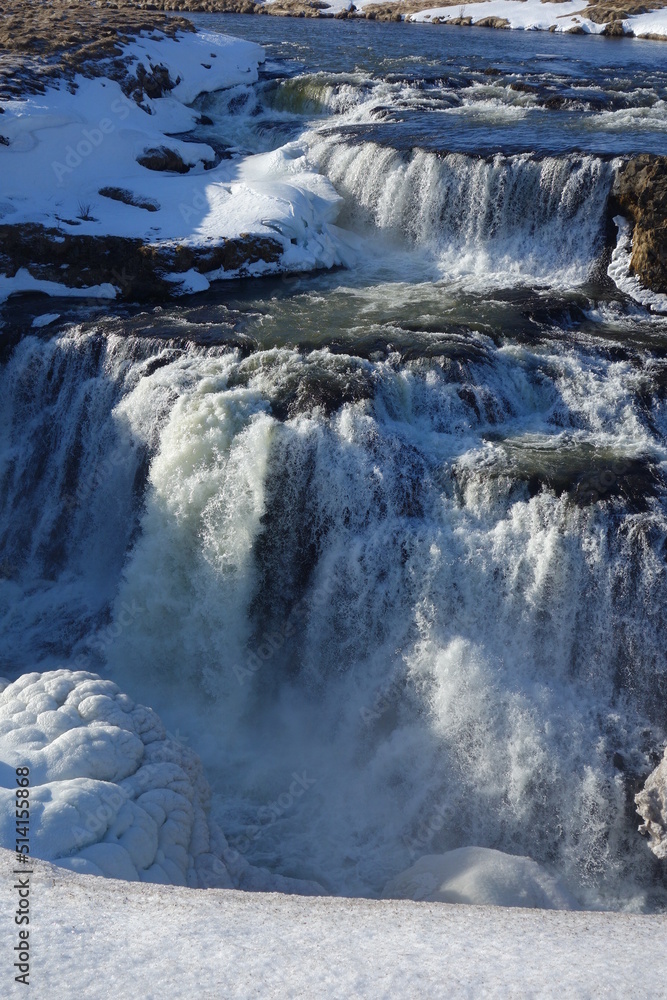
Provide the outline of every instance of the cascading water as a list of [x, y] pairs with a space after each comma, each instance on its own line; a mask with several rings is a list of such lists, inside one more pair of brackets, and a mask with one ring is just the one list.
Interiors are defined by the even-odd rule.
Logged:
[[[214, 792], [213, 813], [233, 846], [252, 863], [285, 875], [314, 879], [336, 893], [379, 895], [388, 879], [422, 856], [473, 844], [530, 856], [558, 875], [581, 905], [641, 910], [666, 907], [665, 876], [638, 833], [632, 798], [667, 738], [665, 434], [664, 321], [627, 303], [603, 276], [608, 200], [617, 149], [487, 155], [392, 145], [371, 126], [392, 94], [394, 117], [441, 90], [440, 115], [482, 98], [496, 115], [501, 85], [474, 66], [456, 83], [375, 82], [346, 64], [337, 83], [272, 79], [206, 103], [244, 121], [242, 130], [221, 127], [222, 143], [233, 133], [258, 150], [290, 140], [331, 179], [343, 197], [339, 223], [356, 233], [357, 264], [348, 271], [224, 291], [224, 306], [212, 293], [197, 306], [78, 322], [52, 338], [24, 336], [8, 354], [2, 372], [2, 614], [7, 674], [69, 664], [111, 674], [136, 698], [153, 706], [201, 754]], [[548, 114], [507, 84], [506, 104], [517, 114]], [[144, 335], [162, 324], [164, 337]]]

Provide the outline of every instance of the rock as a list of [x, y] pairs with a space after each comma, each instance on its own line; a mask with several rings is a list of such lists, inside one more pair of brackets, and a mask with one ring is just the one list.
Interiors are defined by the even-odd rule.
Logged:
[[667, 293], [667, 157], [650, 154], [640, 154], [626, 162], [618, 172], [614, 186], [612, 198], [612, 211], [614, 215], [621, 213], [634, 224], [632, 244], [631, 272], [637, 276], [645, 287], [655, 292]]
[[190, 170], [190, 166], [185, 163], [180, 153], [177, 151], [168, 147], [162, 146], [146, 150], [141, 156], [137, 157], [137, 162], [148, 169], [156, 171], [162, 171], [173, 172], [182, 174], [186, 173]]
[[510, 24], [508, 18], [496, 17], [486, 17], [475, 22], [475, 27], [486, 27], [500, 29], [510, 29]]
[[644, 821], [638, 830], [650, 838], [649, 847], [656, 856], [661, 859], [667, 859], [667, 749], [662, 761], [646, 780], [644, 787], [635, 797], [637, 811]]
[[103, 187], [98, 192], [101, 196], [152, 212], [158, 211], [160, 207], [159, 203], [153, 199], [144, 198], [134, 194], [129, 190], [117, 187]]
[[276, 264], [283, 254], [283, 244], [274, 238], [256, 234], [245, 234], [208, 246], [185, 246], [176, 242], [145, 244], [139, 239], [105, 236], [75, 235], [35, 224], [19, 226], [0, 224], [0, 270], [11, 277], [21, 268], [26, 268], [36, 278], [58, 282], [70, 287], [82, 288], [109, 282], [117, 288], [118, 299], [125, 301], [166, 301], [173, 297], [175, 287], [162, 277], [168, 273], [183, 273], [193, 269], [203, 273], [222, 269], [235, 272], [261, 260]]
[[621, 20], [614, 20], [606, 25], [601, 34], [607, 37], [617, 37], [615, 38], [623, 37], [625, 34], [623, 23]]

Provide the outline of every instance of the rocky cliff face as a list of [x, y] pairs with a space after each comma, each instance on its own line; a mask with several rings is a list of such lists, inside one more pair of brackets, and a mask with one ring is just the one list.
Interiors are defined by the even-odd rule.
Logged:
[[615, 207], [634, 224], [631, 270], [646, 287], [656, 292], [667, 293], [667, 157], [642, 154], [626, 162], [618, 173], [614, 189]]
[[667, 750], [663, 759], [655, 770], [649, 775], [641, 792], [636, 795], [635, 800], [638, 812], [644, 821], [640, 828], [640, 832], [647, 834], [650, 839], [649, 845], [654, 854], [660, 859], [667, 859]]

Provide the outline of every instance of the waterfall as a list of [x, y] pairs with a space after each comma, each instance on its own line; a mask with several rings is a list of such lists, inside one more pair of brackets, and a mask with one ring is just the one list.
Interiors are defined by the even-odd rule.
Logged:
[[444, 273], [489, 285], [524, 283], [538, 281], [557, 286], [570, 286], [587, 280], [604, 247], [607, 223], [606, 208], [614, 177], [614, 162], [588, 155], [535, 158], [529, 154], [486, 158], [458, 153], [437, 154], [420, 150], [406, 153], [371, 142], [356, 143], [329, 136], [315, 140], [312, 152], [319, 165], [347, 200], [348, 210], [342, 217], [343, 224], [354, 224], [362, 210], [364, 220], [391, 235], [406, 237], [412, 242], [430, 249], [436, 256]]
[[[4, 567], [3, 622], [12, 669], [72, 662], [110, 672], [136, 697], [148, 701], [191, 738], [205, 761], [219, 816], [232, 840], [253, 828], [249, 859], [291, 876], [317, 877], [335, 891], [378, 894], [387, 878], [420, 856], [473, 843], [529, 856], [552, 867], [583, 903], [644, 908], [658, 891], [632, 809], [631, 793], [663, 738], [667, 685], [664, 657], [664, 488], [657, 468], [665, 455], [654, 430], [661, 418], [660, 401], [647, 402], [632, 364], [592, 350], [499, 347], [479, 333], [434, 358], [372, 360], [329, 350], [263, 349], [244, 357], [236, 350], [73, 329], [53, 340], [22, 339], [3, 369], [3, 420], [8, 431], [2, 466]], [[307, 776], [308, 794], [267, 822], [265, 803], [278, 802], [294, 771]]]

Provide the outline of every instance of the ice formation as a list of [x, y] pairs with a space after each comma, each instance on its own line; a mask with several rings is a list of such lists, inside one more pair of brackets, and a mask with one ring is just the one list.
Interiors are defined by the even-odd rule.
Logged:
[[417, 901], [548, 909], [576, 909], [576, 903], [556, 879], [530, 858], [514, 856], [492, 849], [477, 847], [465, 847], [441, 854], [424, 856], [412, 866], [387, 883], [383, 895], [384, 899], [409, 899]]
[[31, 853], [77, 872], [130, 880], [204, 888], [216, 887], [319, 894], [324, 892], [318, 884], [275, 876], [249, 865], [238, 851], [231, 851], [222, 833], [208, 818], [209, 789], [198, 756], [167, 733], [155, 711], [133, 702], [115, 683], [89, 672], [64, 670], [25, 674], [0, 693], [0, 845], [9, 848], [15, 845], [15, 767], [30, 767]]

